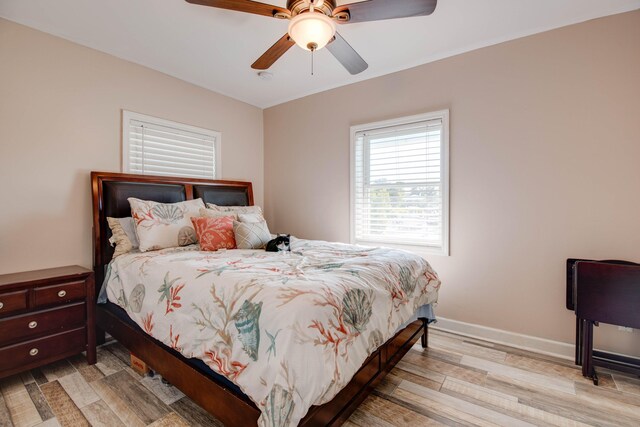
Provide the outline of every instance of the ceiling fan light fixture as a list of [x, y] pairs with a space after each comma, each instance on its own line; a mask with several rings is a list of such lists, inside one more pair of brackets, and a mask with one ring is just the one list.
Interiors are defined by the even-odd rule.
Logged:
[[324, 14], [319, 12], [308, 12], [297, 15], [291, 19], [288, 30], [289, 35], [297, 45], [306, 50], [312, 51], [321, 49], [329, 43], [336, 33], [336, 26], [333, 20]]

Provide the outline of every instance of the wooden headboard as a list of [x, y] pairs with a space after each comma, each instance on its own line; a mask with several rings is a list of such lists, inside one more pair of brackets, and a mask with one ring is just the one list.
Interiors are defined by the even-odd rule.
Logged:
[[132, 197], [166, 203], [173, 203], [193, 199], [202, 198], [205, 203], [212, 203], [223, 206], [244, 206], [253, 205], [252, 182], [187, 178], [160, 176], [139, 175], [107, 172], [91, 172], [93, 212], [93, 236], [95, 281], [97, 289], [96, 296], [101, 286], [104, 275], [105, 267], [110, 261], [113, 255], [113, 250], [108, 241], [112, 234], [107, 223], [106, 217], [131, 217], [130, 207], [127, 198]]

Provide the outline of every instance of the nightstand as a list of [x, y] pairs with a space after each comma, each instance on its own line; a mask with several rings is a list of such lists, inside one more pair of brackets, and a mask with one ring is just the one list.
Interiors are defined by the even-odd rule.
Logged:
[[57, 268], [0, 275], [0, 378], [43, 365], [86, 351], [88, 364], [94, 364], [96, 360], [95, 319], [95, 293], [94, 276], [91, 270], [77, 266], [68, 266]]

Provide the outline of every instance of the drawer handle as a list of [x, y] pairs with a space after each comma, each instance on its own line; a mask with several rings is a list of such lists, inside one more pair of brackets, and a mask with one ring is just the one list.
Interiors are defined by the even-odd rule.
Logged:
[[0, 308], [1, 310], [4, 306], [4, 305], [1, 301], [0, 303]]
[[66, 292], [65, 290], [61, 290], [57, 293], [58, 297], [62, 298], [66, 296]]
[[31, 329], [33, 329], [37, 327], [38, 325], [37, 321], [31, 321], [30, 323], [29, 321], [28, 327]]
[[38, 354], [39, 350], [36, 348], [32, 348], [29, 352], [30, 355], [32, 356], [36, 356]]

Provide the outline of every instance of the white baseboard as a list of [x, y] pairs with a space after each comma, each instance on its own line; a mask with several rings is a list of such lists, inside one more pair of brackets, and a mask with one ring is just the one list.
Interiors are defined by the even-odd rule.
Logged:
[[449, 319], [438, 316], [435, 324], [429, 326], [430, 328], [454, 333], [460, 335], [506, 345], [520, 349], [570, 360], [574, 360], [575, 348], [574, 344], [566, 343], [507, 331], [493, 328]]

